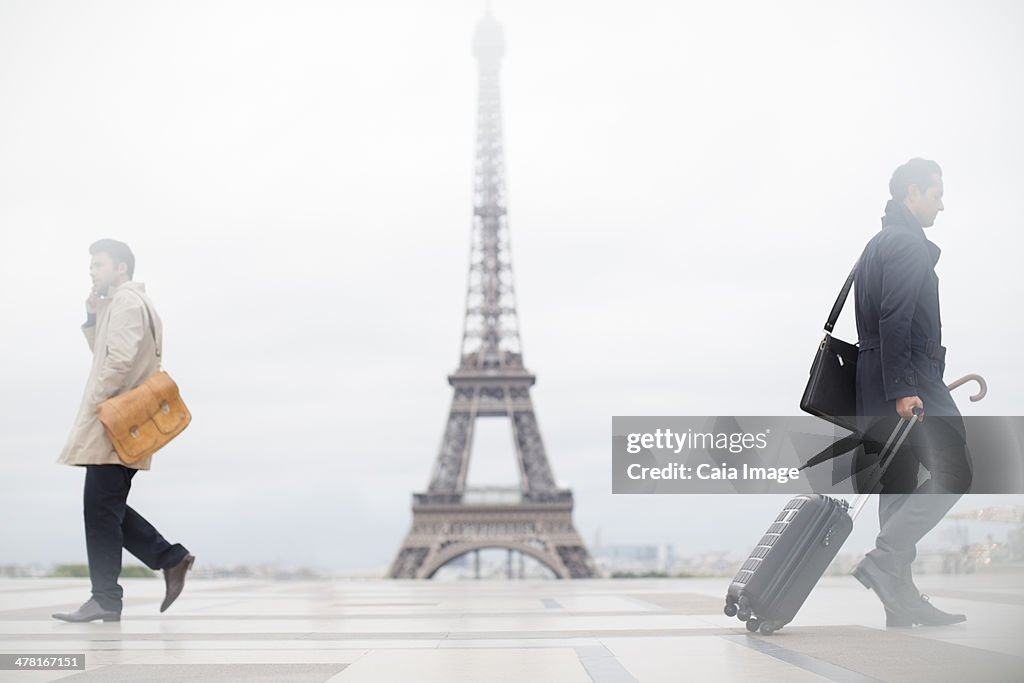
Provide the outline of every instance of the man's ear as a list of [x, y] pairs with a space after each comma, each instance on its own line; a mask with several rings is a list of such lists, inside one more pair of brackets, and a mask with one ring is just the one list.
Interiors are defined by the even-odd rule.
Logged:
[[921, 199], [922, 193], [921, 189], [916, 183], [911, 183], [907, 189], [906, 199], [915, 202]]
[[128, 268], [127, 263], [121, 262], [116, 265], [116, 270], [117, 274], [127, 275]]

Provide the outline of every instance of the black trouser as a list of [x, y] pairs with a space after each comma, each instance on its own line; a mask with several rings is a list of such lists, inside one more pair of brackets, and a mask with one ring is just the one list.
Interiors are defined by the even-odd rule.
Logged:
[[127, 505], [127, 498], [136, 469], [117, 464], [104, 465], [87, 465], [83, 500], [87, 550], [93, 598], [106, 610], [121, 612], [123, 591], [118, 581], [122, 565], [122, 546], [152, 570], [173, 567], [184, 559], [188, 552], [181, 544], [171, 545], [149, 522]]

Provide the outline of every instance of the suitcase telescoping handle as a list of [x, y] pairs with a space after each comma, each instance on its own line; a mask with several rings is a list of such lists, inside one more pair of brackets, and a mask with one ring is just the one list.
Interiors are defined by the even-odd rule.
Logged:
[[881, 479], [894, 456], [899, 450], [915, 425], [921, 421], [923, 413], [922, 408], [917, 407], [913, 408], [913, 416], [899, 421], [880, 452], [879, 461], [875, 464], [862, 494], [855, 499], [850, 515], [853, 520], [857, 518], [871, 495], [881, 490]]

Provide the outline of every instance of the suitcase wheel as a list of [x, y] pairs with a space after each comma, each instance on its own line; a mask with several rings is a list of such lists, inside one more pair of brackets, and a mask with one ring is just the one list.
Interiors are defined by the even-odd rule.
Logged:
[[738, 609], [735, 603], [727, 603], [723, 610], [724, 614], [728, 617], [732, 617], [737, 615]]
[[741, 607], [738, 611], [736, 616], [740, 620], [746, 622], [751, 619], [751, 611], [745, 607]]
[[762, 621], [752, 617], [746, 624], [748, 630], [752, 632], [756, 632], [760, 631], [761, 635], [769, 636], [780, 629], [785, 625], [777, 621]]

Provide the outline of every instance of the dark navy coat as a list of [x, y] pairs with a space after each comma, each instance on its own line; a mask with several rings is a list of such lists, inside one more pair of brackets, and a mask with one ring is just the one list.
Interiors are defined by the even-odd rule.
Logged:
[[918, 395], [924, 404], [925, 416], [944, 416], [952, 419], [940, 421], [951, 425], [961, 438], [965, 433], [959, 411], [943, 380], [945, 365], [945, 349], [941, 344], [941, 325], [937, 276], [934, 269], [941, 250], [926, 238], [920, 224], [902, 202], [889, 201], [882, 222], [882, 230], [868, 242], [857, 265], [854, 277], [854, 294], [859, 346], [857, 369], [857, 411], [860, 416], [895, 416], [897, 398]]

